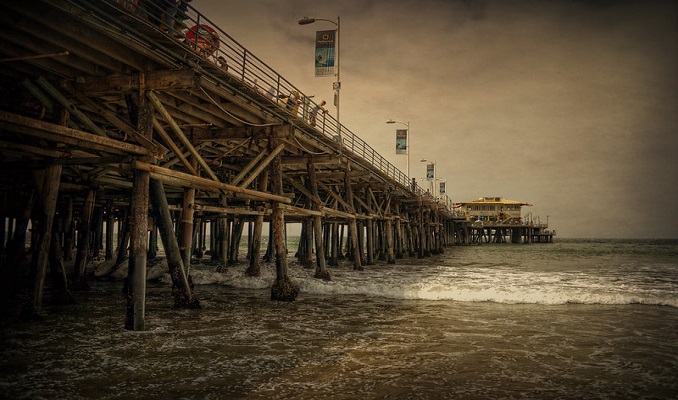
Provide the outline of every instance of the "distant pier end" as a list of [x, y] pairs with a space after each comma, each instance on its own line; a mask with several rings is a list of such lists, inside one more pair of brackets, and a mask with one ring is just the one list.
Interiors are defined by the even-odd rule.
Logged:
[[457, 244], [506, 243], [552, 243], [556, 231], [548, 229], [548, 217], [546, 223], [542, 223], [539, 217], [533, 218], [530, 212], [526, 218], [522, 218], [522, 207], [532, 205], [525, 202], [505, 199], [501, 197], [482, 197], [472, 201], [458, 203], [463, 220], [460, 218], [455, 221], [455, 240]]

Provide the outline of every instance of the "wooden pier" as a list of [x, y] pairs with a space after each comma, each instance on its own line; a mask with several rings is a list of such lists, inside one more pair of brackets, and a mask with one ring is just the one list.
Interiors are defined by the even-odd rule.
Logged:
[[[0, 16], [4, 25], [0, 47], [0, 225], [0, 263], [2, 271], [3, 310], [13, 309], [21, 316], [38, 315], [42, 306], [45, 281], [66, 301], [71, 291], [87, 289], [89, 259], [104, 256], [119, 265], [128, 257], [126, 329], [144, 329], [146, 266], [155, 255], [161, 239], [173, 284], [172, 291], [176, 307], [200, 307], [198, 296], [192, 291], [190, 267], [192, 257], [209, 255], [220, 269], [239, 260], [238, 247], [247, 222], [249, 275], [259, 275], [263, 227], [269, 226], [269, 245], [262, 260], [276, 262], [277, 277], [271, 289], [272, 300], [293, 301], [299, 293], [287, 273], [286, 223], [301, 223], [303, 235], [296, 255], [307, 265], [315, 264], [317, 279], [331, 279], [331, 269], [342, 257], [350, 259], [357, 271], [382, 259], [391, 264], [403, 256], [430, 256], [456, 241], [453, 214], [444, 201], [431, 197], [350, 130], [325, 113], [312, 124], [307, 113], [316, 103], [195, 9], [188, 7], [181, 25], [166, 23], [153, 0], [144, 1], [145, 9], [127, 0], [37, 0], [29, 2], [2, 2]], [[208, 35], [187, 35], [187, 28], [207, 25], [215, 30]], [[289, 96], [298, 92], [298, 102], [293, 103]]]
[[[157, 257], [160, 241], [166, 255], [175, 307], [200, 308], [199, 295], [192, 291], [191, 261], [208, 256], [218, 272], [238, 262], [248, 262], [247, 274], [258, 277], [262, 262], [276, 262], [276, 279], [271, 288], [272, 300], [294, 301], [299, 291], [288, 275], [288, 252], [293, 253], [302, 265], [314, 269], [316, 279], [331, 280], [331, 267], [348, 262], [358, 271], [377, 262], [395, 263], [402, 257], [426, 257], [443, 252], [445, 246], [457, 244], [551, 242], [553, 234], [536, 225], [478, 225], [454, 208], [449, 199], [431, 196], [359, 137], [325, 112], [311, 119], [314, 101], [190, 5], [173, 24], [161, 14], [158, 0], [146, 0], [142, 7], [132, 0], [37, 0], [29, 2], [5, 2], [0, 5], [0, 18], [6, 27], [0, 35], [0, 268], [2, 313], [22, 317], [39, 316], [47, 284], [51, 301], [70, 302], [72, 291], [87, 290], [92, 273], [87, 269], [93, 258], [110, 260], [114, 272], [127, 261], [128, 271], [124, 291], [127, 298], [126, 329], [144, 330], [147, 265]], [[286, 227], [290, 222], [302, 226], [298, 248], [287, 249]], [[247, 235], [247, 255], [238, 254], [243, 236]], [[268, 233], [268, 246], [262, 249], [262, 238]]]

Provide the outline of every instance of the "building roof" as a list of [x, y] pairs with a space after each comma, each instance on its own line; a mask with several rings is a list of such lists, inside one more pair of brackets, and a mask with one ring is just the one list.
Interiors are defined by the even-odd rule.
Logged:
[[476, 200], [468, 202], [464, 202], [458, 203], [463, 205], [482, 204], [494, 204], [511, 205], [532, 206], [532, 204], [520, 201], [510, 200], [500, 197], [481, 197]]

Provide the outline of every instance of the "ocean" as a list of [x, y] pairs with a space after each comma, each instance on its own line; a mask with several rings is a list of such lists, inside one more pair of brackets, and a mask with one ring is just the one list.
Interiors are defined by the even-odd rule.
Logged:
[[330, 269], [332, 282], [313, 279], [314, 270], [303, 268], [291, 258], [290, 277], [301, 288], [297, 302], [283, 303], [268, 300], [276, 268], [266, 263], [259, 278], [245, 277], [245, 261], [220, 273], [210, 263], [194, 264], [191, 271], [202, 310], [173, 309], [169, 276], [155, 270], [158, 279], [149, 283], [146, 311], [147, 331], [134, 332], [123, 330], [125, 307], [121, 280], [93, 282], [91, 291], [77, 294], [77, 305], [45, 307], [42, 320], [2, 325], [0, 347], [0, 399], [19, 399], [676, 399], [678, 394], [678, 240], [557, 240], [551, 244], [493, 244], [447, 247], [444, 254], [423, 259], [407, 258], [392, 266], [383, 262], [356, 273], [348, 260]]

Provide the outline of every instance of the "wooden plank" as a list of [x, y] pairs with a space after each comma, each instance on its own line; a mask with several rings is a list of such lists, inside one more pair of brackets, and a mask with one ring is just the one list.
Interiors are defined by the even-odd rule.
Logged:
[[194, 69], [186, 69], [184, 70], [169, 70], [149, 71], [143, 72], [144, 77], [140, 79], [140, 73], [113, 75], [103, 78], [86, 77], [79, 80], [75, 85], [75, 89], [82, 93], [89, 95], [122, 94], [126, 94], [138, 91], [142, 88], [141, 80], [144, 88], [149, 90], [162, 91], [198, 88], [200, 84], [200, 78]]
[[217, 206], [205, 205], [196, 204], [194, 207], [196, 211], [201, 211], [201, 212], [221, 214], [242, 215], [250, 215], [254, 216], [265, 215], [271, 215], [271, 210], [269, 209], [261, 211], [240, 207]]
[[[214, 141], [227, 141], [235, 139], [246, 139], [255, 138], [264, 139], [269, 137], [274, 133], [271, 133], [270, 129], [264, 129], [264, 127], [242, 126], [236, 126], [238, 127], [224, 128], [202, 132], [197, 132], [194, 136], [194, 140], [199, 141], [207, 140]], [[225, 117], [223, 111], [219, 110], [220, 119]], [[283, 137], [288, 134], [283, 132], [277, 135], [277, 137]], [[204, 108], [206, 105], [202, 105]]]
[[320, 211], [311, 210], [303, 208], [290, 205], [281, 205], [282, 208], [286, 211], [288, 211], [295, 214], [303, 216], [318, 216], [318, 217], [323, 215], [324, 214]]
[[343, 218], [349, 220], [354, 219], [352, 220], [356, 219], [356, 215], [331, 208], [322, 206], [320, 209], [324, 216], [334, 216]]
[[305, 167], [309, 161], [316, 165], [330, 164], [331, 165], [339, 164], [340, 160], [338, 157], [329, 155], [323, 156], [319, 156], [315, 155], [310, 157], [305, 155], [303, 156], [290, 156], [282, 158], [282, 164], [287, 167], [296, 165]]
[[120, 154], [127, 154], [147, 156], [152, 156], [151, 152], [140, 146], [131, 144], [73, 129], [4, 111], [0, 111], [0, 126], [8, 130], [12, 130], [34, 136], [42, 137], [49, 140], [58, 141], [83, 147], [91, 150], [91, 149]]
[[249, 189], [247, 189], [224, 183], [216, 182], [206, 178], [199, 177], [138, 161], [133, 163], [134, 169], [139, 169], [151, 172], [153, 178], [158, 179], [164, 182], [168, 182], [179, 183], [189, 187], [194, 187], [213, 192], [219, 192], [223, 190], [228, 192], [247, 195], [249, 197], [265, 201], [275, 201], [289, 204], [292, 202], [289, 198]]

